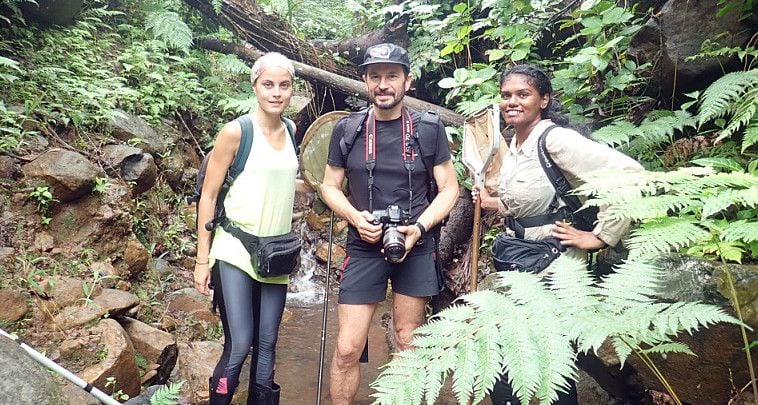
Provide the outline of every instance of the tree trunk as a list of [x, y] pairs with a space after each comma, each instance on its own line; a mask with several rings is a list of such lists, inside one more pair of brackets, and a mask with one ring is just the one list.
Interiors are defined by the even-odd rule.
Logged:
[[[298, 76], [310, 81], [314, 81], [327, 86], [364, 99], [368, 99], [365, 83], [302, 63], [293, 61]], [[402, 100], [409, 107], [421, 111], [432, 111], [438, 114], [443, 122], [449, 125], [462, 125], [464, 120], [463, 116], [451, 110], [431, 103], [408, 96]], [[248, 61], [254, 61], [263, 54], [258, 50], [210, 38], [202, 41], [200, 45], [207, 49], [224, 53], [233, 53]]]
[[309, 43], [295, 36], [290, 28], [285, 22], [274, 16], [265, 13], [254, 1], [244, 0], [225, 0], [221, 2], [220, 13], [216, 13], [210, 0], [184, 0], [187, 4], [195, 8], [208, 17], [218, 22], [231, 31], [238, 37], [243, 39], [258, 49], [262, 50], [279, 52], [294, 60], [347, 77], [357, 79], [358, 75], [354, 66], [338, 64], [330, 55], [324, 56], [324, 52], [317, 49]]
[[356, 65], [362, 64], [366, 48], [379, 43], [390, 43], [407, 48], [410, 42], [407, 30], [407, 18], [400, 18], [387, 24], [380, 29], [369, 33], [359, 37], [345, 39], [341, 41], [315, 40], [310, 42], [318, 48], [323, 48], [344, 58]]

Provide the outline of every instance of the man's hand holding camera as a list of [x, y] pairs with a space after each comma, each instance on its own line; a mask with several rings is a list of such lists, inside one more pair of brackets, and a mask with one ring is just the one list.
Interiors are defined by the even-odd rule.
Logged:
[[363, 211], [357, 211], [350, 221], [354, 227], [358, 230], [361, 239], [369, 243], [377, 243], [381, 238], [383, 229], [381, 224], [374, 224], [375, 217], [372, 214], [365, 210]]

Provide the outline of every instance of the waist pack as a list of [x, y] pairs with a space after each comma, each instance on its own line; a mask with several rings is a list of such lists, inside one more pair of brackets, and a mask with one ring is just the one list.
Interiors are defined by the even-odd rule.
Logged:
[[539, 273], [550, 265], [565, 249], [555, 237], [540, 241], [532, 241], [514, 237], [501, 233], [496, 239], [492, 246], [492, 252], [494, 264], [497, 271], [521, 271]]
[[259, 275], [264, 278], [291, 274], [299, 268], [299, 258], [302, 245], [300, 237], [293, 232], [277, 236], [259, 237], [245, 232], [233, 224], [228, 219], [224, 219], [221, 224], [223, 229], [242, 242], [243, 245], [250, 255], [253, 268], [257, 259], [257, 266]]

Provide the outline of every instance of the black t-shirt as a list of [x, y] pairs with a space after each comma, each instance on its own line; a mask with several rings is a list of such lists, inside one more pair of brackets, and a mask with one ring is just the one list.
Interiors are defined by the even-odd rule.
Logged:
[[[403, 161], [403, 135], [401, 125], [402, 120], [400, 118], [390, 121], [376, 121], [376, 145], [373, 196], [373, 210], [384, 210], [390, 205], [397, 205], [404, 210], [409, 209], [409, 187], [408, 172]], [[349, 200], [356, 209], [369, 211], [368, 172], [366, 165], [366, 138], [364, 125], [355, 140], [345, 163], [340, 147], [340, 141], [344, 134], [347, 118], [343, 118], [336, 125], [333, 131], [329, 149], [328, 164], [335, 167], [344, 168], [349, 190]], [[411, 180], [413, 195], [410, 213], [411, 219], [409, 223], [413, 224], [429, 204], [427, 199], [428, 175], [419, 151], [414, 149], [415, 157]], [[382, 241], [372, 244], [363, 241], [355, 228], [351, 224], [346, 245], [349, 256], [372, 257], [381, 255]], [[436, 137], [436, 142], [420, 141], [423, 147], [427, 145], [435, 145], [434, 166], [448, 161], [451, 157], [443, 124], [438, 121], [437, 133], [419, 133], [419, 137]], [[429, 253], [435, 249], [431, 232], [427, 232], [423, 244], [415, 246], [411, 254]], [[421, 114], [410, 109], [414, 131], [418, 130]]]

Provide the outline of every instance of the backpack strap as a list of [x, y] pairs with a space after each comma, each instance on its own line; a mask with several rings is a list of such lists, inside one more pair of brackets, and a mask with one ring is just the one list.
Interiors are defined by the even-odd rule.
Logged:
[[571, 185], [566, 178], [558, 166], [557, 166], [547, 150], [546, 143], [546, 139], [549, 132], [558, 125], [551, 125], [542, 133], [538, 139], [538, 154], [540, 163], [543, 169], [558, 195], [567, 205], [572, 212], [577, 212], [582, 205], [577, 196], [570, 194], [571, 190]]
[[282, 120], [286, 127], [287, 132], [291, 138], [292, 144], [295, 150], [296, 156], [298, 153], [298, 146], [296, 145], [295, 136], [295, 123], [290, 119], [282, 116]]
[[354, 142], [361, 130], [368, 115], [368, 108], [355, 112], [351, 112], [349, 116], [346, 119], [344, 132], [339, 144], [343, 159], [343, 161], [346, 161], [349, 153], [353, 146]]
[[[436, 136], [431, 136], [436, 134], [438, 128], [439, 118], [436, 113], [429, 111], [425, 111], [421, 116], [417, 130], [414, 136], [414, 140], [421, 156], [427, 174], [428, 190], [427, 196], [430, 203], [436, 197], [438, 190], [436, 182], [433, 173], [434, 162], [436, 157]], [[432, 147], [426, 148], [422, 147], [423, 143], [420, 138], [421, 134], [425, 134], [425, 140], [434, 140], [435, 149], [432, 153]]]
[[230, 187], [235, 178], [243, 171], [252, 146], [254, 133], [254, 128], [252, 120], [250, 116], [247, 114], [235, 119], [241, 125], [241, 134], [240, 143], [236, 154], [232, 164], [229, 169], [228, 178], [231, 178]]
[[[510, 216], [506, 218], [508, 228], [514, 231], [515, 235], [520, 238], [524, 238], [525, 228], [535, 227], [549, 224], [569, 218], [572, 218], [574, 212], [578, 211], [581, 206], [579, 199], [574, 195], [570, 194], [571, 186], [558, 166], [551, 157], [546, 146], [546, 139], [549, 132], [558, 125], [551, 125], [542, 132], [537, 140], [538, 156], [541, 165], [546, 176], [553, 186], [556, 192], [556, 198], [562, 199], [567, 206], [559, 208], [555, 211], [540, 215], [518, 218]], [[557, 199], [555, 202], [557, 207]]]

